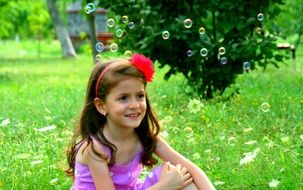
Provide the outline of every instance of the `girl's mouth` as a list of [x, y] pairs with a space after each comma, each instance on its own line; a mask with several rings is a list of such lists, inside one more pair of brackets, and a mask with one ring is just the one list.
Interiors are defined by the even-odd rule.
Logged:
[[139, 113], [130, 113], [132, 114], [127, 114], [126, 117], [135, 118], [133, 117], [137, 117], [141, 114]]

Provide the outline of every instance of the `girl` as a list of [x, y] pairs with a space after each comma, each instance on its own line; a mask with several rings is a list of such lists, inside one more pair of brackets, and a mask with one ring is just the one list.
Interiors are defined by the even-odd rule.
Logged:
[[[170, 147], [162, 138], [158, 136], [160, 126], [157, 120], [149, 102], [146, 91], [146, 83], [152, 81], [154, 72], [151, 60], [140, 54], [134, 54], [130, 60], [114, 60], [103, 64], [97, 63], [92, 72], [88, 83], [85, 102], [78, 125], [68, 152], [68, 161], [69, 167], [66, 173], [74, 178], [74, 182], [72, 189], [77, 190], [83, 189], [114, 190], [145, 190], [143, 189], [156, 190], [199, 189], [214, 189], [213, 185], [201, 169]], [[157, 164], [157, 160], [154, 156], [154, 154], [165, 162], [162, 166], [157, 167], [151, 171], [143, 182], [138, 179], [143, 166], [150, 168]]]

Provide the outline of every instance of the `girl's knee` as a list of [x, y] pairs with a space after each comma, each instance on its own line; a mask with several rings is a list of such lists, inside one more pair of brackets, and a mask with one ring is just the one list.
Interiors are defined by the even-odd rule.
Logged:
[[190, 184], [183, 189], [184, 190], [198, 190], [197, 186], [193, 183]]

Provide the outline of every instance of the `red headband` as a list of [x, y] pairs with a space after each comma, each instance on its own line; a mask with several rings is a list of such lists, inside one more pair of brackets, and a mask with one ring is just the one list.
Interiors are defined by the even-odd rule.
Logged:
[[[152, 82], [153, 78], [154, 71], [153, 66], [153, 62], [147, 57], [141, 54], [134, 54], [130, 59], [131, 64], [134, 66], [144, 74], [146, 81], [151, 82]], [[96, 95], [98, 95], [99, 83], [102, 78], [105, 74], [108, 69], [110, 68], [111, 64], [110, 64], [106, 66], [100, 74], [97, 80], [96, 84], [95, 93], [95, 97], [99, 97]]]

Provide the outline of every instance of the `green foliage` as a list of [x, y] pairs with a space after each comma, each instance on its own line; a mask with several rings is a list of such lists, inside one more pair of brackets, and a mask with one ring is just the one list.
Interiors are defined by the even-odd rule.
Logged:
[[282, 37], [292, 44], [293, 44], [298, 48], [302, 40], [303, 32], [303, 0], [284, 0], [285, 4], [281, 6], [281, 12], [277, 18], [272, 21], [271, 26], [277, 28], [279, 32], [280, 32]]
[[0, 12], [4, 14], [0, 15], [1, 28], [0, 29], [0, 38], [11, 38], [18, 34], [22, 38], [37, 38], [41, 39], [42, 37], [46, 38], [47, 37], [53, 37], [53, 33], [51, 21], [48, 13], [46, 7], [46, 3], [42, 0], [29, 0], [31, 1], [25, 0], [14, 0], [10, 1], [7, 1], [3, 3], [0, 3]]
[[[169, 69], [168, 65], [160, 69], [156, 63], [155, 67], [156, 71], [155, 80], [148, 85], [148, 91], [151, 102], [156, 111], [162, 127], [162, 133], [173, 147], [204, 170], [218, 190], [241, 189], [271, 189], [268, 183], [275, 179], [280, 182], [276, 189], [302, 189], [303, 185], [303, 123], [303, 87], [303, 49], [298, 50], [297, 68], [282, 65], [279, 70], [271, 66], [265, 72], [258, 70], [238, 76], [236, 85], [241, 88], [241, 93], [223, 102], [221, 98], [227, 97], [228, 88], [223, 96], [207, 101], [196, 100], [184, 93], [184, 78], [181, 74], [173, 75], [168, 83], [162, 78]], [[60, 43], [43, 42], [43, 51], [40, 59], [34, 59], [35, 50], [34, 44], [31, 40], [25, 44], [8, 41], [4, 43], [0, 41], [0, 56], [0, 190], [25, 189], [70, 189], [72, 181], [62, 172], [66, 167], [66, 158], [64, 153], [72, 132], [85, 95], [86, 84], [92, 67], [90, 56], [79, 55], [77, 60], [60, 60]], [[240, 161], [255, 150], [259, 150], [255, 158], [245, 164], [240, 165]], [[262, 111], [261, 105], [266, 102], [271, 106], [268, 110]], [[113, 58], [107, 52], [103, 54], [104, 59]], [[23, 49], [27, 54], [14, 54]]]
[[[222, 94], [227, 87], [235, 81], [237, 75], [243, 73], [243, 63], [247, 60], [250, 64], [251, 71], [257, 64], [264, 68], [271, 63], [278, 67], [278, 63], [282, 58], [276, 54], [274, 50], [276, 49], [274, 31], [264, 27], [264, 23], [274, 18], [279, 12], [278, 4], [282, 3], [281, 0], [250, 1], [242, 0], [223, 1], [219, 0], [205, 1], [192, 0], [190, 1], [178, 1], [177, 6], [175, 1], [169, 0], [162, 1], [148, 0], [139, 0], [129, 1], [123, 0], [109, 1], [101, 0], [99, 5], [106, 8], [115, 13], [115, 20], [117, 24], [112, 29], [113, 33], [119, 28], [123, 29], [124, 33], [122, 37], [116, 39], [122, 52], [128, 49], [146, 54], [154, 60], [158, 60], [162, 67], [169, 64], [170, 68], [164, 77], [167, 79], [172, 75], [181, 72], [188, 80], [190, 85], [204, 98], [211, 98], [215, 95]], [[124, 15], [128, 16], [129, 20], [135, 23], [135, 28], [131, 29], [125, 24], [121, 23], [121, 17]], [[192, 26], [187, 29], [184, 25], [184, 20], [189, 18], [192, 22]], [[163, 39], [162, 34], [163, 31], [168, 31], [170, 36], [167, 40]], [[206, 48], [209, 53], [205, 56], [201, 56], [200, 52], [202, 48]], [[225, 47], [226, 53], [220, 56], [219, 47]], [[260, 22], [257, 18], [258, 13], [263, 13], [264, 19]], [[205, 30], [204, 35], [198, 32], [202, 26]], [[188, 56], [187, 51], [192, 50], [192, 56]], [[222, 58], [228, 61], [226, 64], [222, 64]]]

